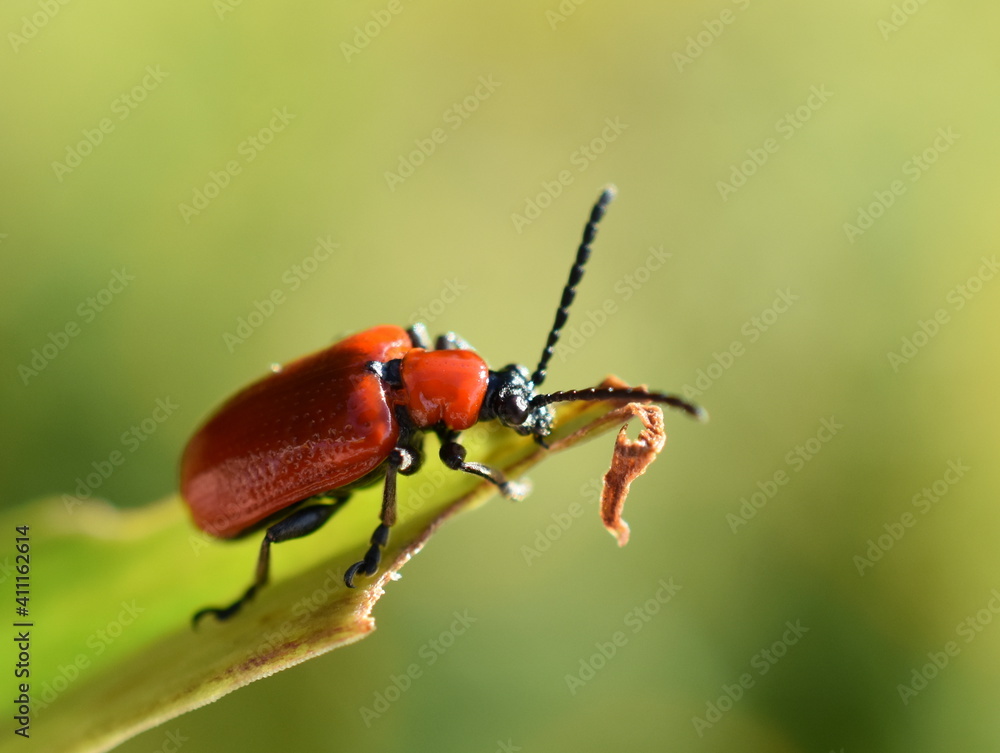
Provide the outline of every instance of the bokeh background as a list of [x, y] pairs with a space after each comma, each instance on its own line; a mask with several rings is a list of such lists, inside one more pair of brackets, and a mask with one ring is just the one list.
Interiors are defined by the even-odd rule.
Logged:
[[[621, 189], [601, 231], [563, 349], [549, 373], [552, 389], [592, 385], [608, 372], [695, 396], [713, 415], [706, 427], [670, 415], [668, 451], [634, 489], [626, 510], [633, 541], [620, 551], [598, 522], [594, 484], [608, 465], [610, 437], [536, 468], [533, 496], [515, 506], [498, 500], [444, 528], [377, 607], [374, 636], [246, 688], [123, 744], [122, 751], [166, 750], [179, 735], [183, 751], [546, 750], [988, 751], [1000, 746], [1000, 558], [997, 503], [997, 229], [998, 8], [990, 3], [852, 2], [525, 3], [363, 2], [321, 5], [207, 0], [182, 5], [13, 1], [2, 9], [3, 180], [0, 185], [2, 407], [0, 493], [4, 506], [68, 491], [116, 450], [126, 461], [90, 492], [129, 507], [173, 493], [179, 454], [198, 421], [222, 398], [266, 369], [373, 323], [425, 320], [433, 332], [457, 329], [495, 364], [536, 360], [587, 211], [605, 182]], [[374, 720], [362, 715], [415, 662], [423, 674]], [[459, 612], [476, 620], [444, 653], [433, 648]], [[323, 547], [323, 534], [289, 546]]]

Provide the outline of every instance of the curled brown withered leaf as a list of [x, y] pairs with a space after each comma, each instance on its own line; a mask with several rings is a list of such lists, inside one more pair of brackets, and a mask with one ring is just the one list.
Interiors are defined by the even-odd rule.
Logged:
[[[550, 449], [557, 450], [564, 449], [589, 436], [593, 436], [602, 426], [617, 423], [622, 425], [616, 440], [610, 468], [604, 477], [600, 505], [602, 521], [605, 526], [617, 539], [619, 546], [625, 546], [629, 537], [629, 527], [620, 515], [633, 480], [642, 474], [662, 450], [666, 441], [662, 411], [659, 406], [639, 403], [628, 403], [606, 413], [583, 428], [553, 443]], [[643, 423], [643, 428], [636, 440], [630, 440], [627, 435], [627, 423], [636, 416]], [[630, 386], [616, 377], [608, 376], [599, 386], [603, 388], [622, 388]]]
[[630, 529], [627, 523], [622, 519], [621, 514], [632, 481], [642, 474], [662, 450], [666, 441], [662, 412], [660, 407], [630, 403], [623, 408], [639, 419], [644, 426], [635, 440], [628, 439], [626, 426], [622, 427], [616, 439], [611, 465], [604, 477], [600, 503], [601, 517], [605, 526], [617, 539], [619, 546], [624, 546], [628, 541]]

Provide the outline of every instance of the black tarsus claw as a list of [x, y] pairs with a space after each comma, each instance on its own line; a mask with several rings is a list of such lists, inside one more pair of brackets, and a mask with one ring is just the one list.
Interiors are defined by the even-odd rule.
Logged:
[[242, 597], [227, 607], [210, 607], [202, 609], [195, 613], [192, 618], [192, 626], [196, 630], [201, 619], [208, 614], [214, 615], [217, 621], [222, 622], [228, 620], [238, 612], [244, 604], [250, 601], [254, 596], [257, 590], [257, 584], [254, 584], [246, 591]]
[[353, 579], [360, 570], [369, 577], [377, 573], [381, 557], [381, 548], [388, 544], [389, 526], [382, 524], [375, 529], [370, 539], [371, 545], [362, 561], [354, 563], [346, 572], [344, 578], [345, 585], [350, 588], [354, 588]]
[[363, 561], [352, 564], [345, 573], [344, 579], [345, 585], [349, 588], [355, 588], [353, 580], [358, 570], [364, 565]]
[[201, 619], [210, 614], [214, 615], [217, 621], [221, 622], [227, 620], [237, 613], [242, 605], [242, 600], [224, 608], [213, 608], [211, 607], [202, 609], [195, 613], [192, 618], [192, 628], [197, 629]]

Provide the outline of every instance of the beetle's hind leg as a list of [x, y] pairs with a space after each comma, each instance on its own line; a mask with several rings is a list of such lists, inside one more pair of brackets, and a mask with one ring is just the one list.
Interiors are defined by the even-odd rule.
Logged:
[[354, 588], [353, 580], [359, 571], [370, 577], [377, 572], [381, 557], [381, 549], [387, 545], [390, 526], [395, 524], [397, 516], [397, 474], [410, 475], [418, 469], [421, 459], [420, 453], [407, 447], [397, 446], [391, 452], [386, 460], [386, 469], [383, 493], [383, 501], [380, 515], [381, 523], [375, 530], [370, 540], [371, 545], [362, 560], [353, 564], [345, 573], [344, 582], [350, 588]]
[[204, 616], [211, 614], [219, 621], [227, 620], [237, 613], [245, 603], [249, 602], [260, 588], [267, 584], [269, 578], [270, 548], [273, 544], [305, 536], [318, 530], [347, 500], [349, 496], [342, 496], [329, 504], [315, 504], [300, 508], [287, 517], [267, 528], [259, 552], [254, 581], [241, 597], [228, 607], [210, 607], [199, 610], [191, 619], [195, 628]]

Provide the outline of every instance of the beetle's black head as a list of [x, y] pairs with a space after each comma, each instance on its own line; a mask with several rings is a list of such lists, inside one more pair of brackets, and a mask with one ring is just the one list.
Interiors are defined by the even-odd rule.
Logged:
[[548, 435], [551, 431], [554, 418], [554, 411], [550, 406], [533, 404], [532, 400], [536, 397], [527, 367], [516, 364], [510, 364], [499, 370], [490, 372], [487, 389], [480, 413], [480, 420], [497, 419], [504, 425], [523, 435], [533, 435], [540, 438]]

